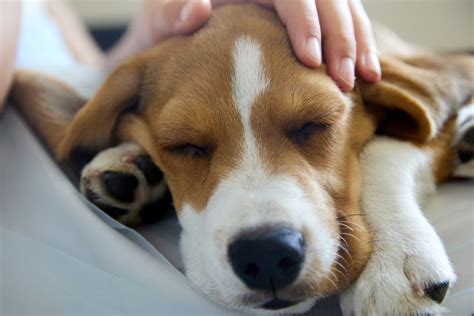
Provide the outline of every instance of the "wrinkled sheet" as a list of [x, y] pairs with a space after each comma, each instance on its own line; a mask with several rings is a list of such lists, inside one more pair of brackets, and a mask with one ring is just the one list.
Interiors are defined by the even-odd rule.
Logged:
[[55, 314], [98, 315], [117, 315], [158, 314], [163, 315], [210, 314], [223, 315], [228, 312], [213, 304], [192, 288], [184, 276], [158, 251], [136, 232], [114, 221], [110, 217], [87, 204], [47, 154], [16, 113], [9, 108], [0, 119], [0, 209], [1, 253], [0, 288], [1, 315], [51, 315]]

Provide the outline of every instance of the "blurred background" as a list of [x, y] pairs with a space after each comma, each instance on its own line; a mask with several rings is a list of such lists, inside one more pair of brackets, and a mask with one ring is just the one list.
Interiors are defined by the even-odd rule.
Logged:
[[[368, 13], [371, 18], [387, 25], [405, 38], [422, 45], [445, 51], [474, 51], [474, 26], [473, 22], [474, 12], [474, 0], [364, 0], [363, 2]], [[69, 0], [85, 20], [104, 49], [109, 47], [120, 35], [128, 21], [138, 10], [143, 0]]]

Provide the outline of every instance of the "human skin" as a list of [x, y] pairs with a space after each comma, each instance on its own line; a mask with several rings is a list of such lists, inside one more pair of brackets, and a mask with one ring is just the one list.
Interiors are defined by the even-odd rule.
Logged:
[[0, 73], [0, 111], [3, 109], [7, 93], [10, 87], [13, 75], [18, 40], [20, 16], [21, 6], [21, 2], [17, 1], [0, 1], [0, 65], [1, 72]]
[[[65, 2], [58, 0], [46, 0], [46, 7], [48, 14], [54, 19], [63, 38], [67, 46], [77, 62], [86, 65], [96, 67], [101, 67], [106, 57], [100, 50], [89, 34], [85, 26], [75, 12]], [[21, 15], [21, 1], [13, 0], [0, 1], [0, 37], [1, 41], [0, 48], [0, 75], [0, 112], [5, 104], [8, 91], [12, 83], [19, 35], [19, 31]]]

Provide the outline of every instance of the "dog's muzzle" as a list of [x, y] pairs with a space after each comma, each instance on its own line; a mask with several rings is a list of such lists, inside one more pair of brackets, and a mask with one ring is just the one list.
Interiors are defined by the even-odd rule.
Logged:
[[232, 242], [228, 248], [228, 256], [234, 272], [242, 282], [251, 289], [263, 291], [272, 295], [274, 299], [263, 305], [262, 308], [271, 309], [281, 309], [298, 303], [278, 299], [278, 291], [292, 284], [297, 278], [302, 268], [305, 256], [305, 245], [302, 233], [287, 227], [266, 226], [243, 232]]

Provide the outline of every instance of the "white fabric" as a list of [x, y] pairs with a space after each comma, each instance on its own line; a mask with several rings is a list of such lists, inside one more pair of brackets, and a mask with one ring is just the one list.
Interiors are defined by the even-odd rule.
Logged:
[[[177, 270], [154, 248], [135, 232], [112, 220], [105, 213], [100, 214], [108, 223], [103, 221], [88, 208], [71, 183], [67, 180], [14, 111], [8, 109], [0, 119], [0, 263], [0, 315], [80, 314], [95, 315], [179, 314], [224, 315], [226, 311], [208, 301], [192, 288], [183, 275]], [[155, 235], [160, 236], [158, 230]]]

